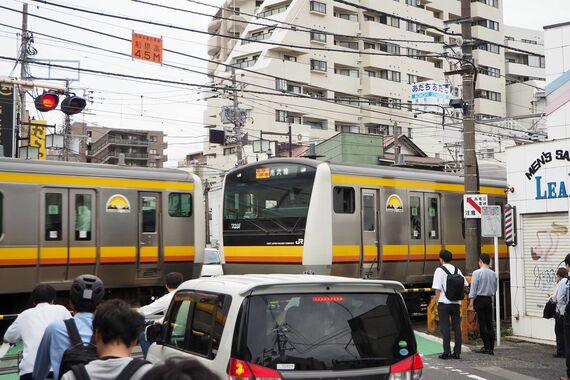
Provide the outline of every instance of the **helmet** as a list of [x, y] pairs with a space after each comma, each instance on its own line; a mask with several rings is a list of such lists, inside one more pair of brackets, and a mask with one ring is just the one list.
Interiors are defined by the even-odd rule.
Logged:
[[99, 304], [103, 298], [105, 292], [103, 282], [96, 276], [88, 274], [84, 274], [75, 278], [70, 290], [70, 298], [73, 304], [77, 305], [81, 303], [91, 303], [95, 305]]

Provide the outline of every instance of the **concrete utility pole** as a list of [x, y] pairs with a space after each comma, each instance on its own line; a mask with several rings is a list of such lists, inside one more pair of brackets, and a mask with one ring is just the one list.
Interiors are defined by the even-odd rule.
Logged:
[[394, 143], [394, 165], [398, 165], [400, 161], [400, 154], [399, 135], [400, 135], [398, 123], [394, 121], [393, 129]]
[[[474, 92], [476, 73], [476, 68], [473, 63], [472, 46], [471, 0], [461, 0], [461, 17], [463, 21], [461, 24], [461, 30], [464, 43], [462, 47], [463, 58], [462, 65], [463, 99], [465, 103], [463, 115], [463, 130], [464, 137], [463, 141], [464, 159], [464, 186], [466, 194], [479, 194], [479, 185], [477, 161], [475, 146]], [[478, 268], [478, 259], [480, 254], [479, 219], [465, 218], [466, 260], [466, 271], [470, 273]]]
[[236, 68], [232, 67], [232, 82], [233, 96], [234, 120], [233, 119], [234, 126], [234, 132], [236, 136], [237, 140], [237, 147], [236, 151], [237, 159], [237, 164], [238, 166], [243, 164], [243, 157], [242, 134], [242, 124], [238, 116], [238, 105], [239, 107], [238, 98], [237, 84], [236, 77], [235, 69]]
[[[22, 19], [21, 40], [19, 56], [20, 68], [20, 80], [25, 80], [27, 76], [28, 46], [28, 4], [24, 2], [23, 6]], [[18, 156], [19, 141], [21, 136], [28, 136], [29, 127], [24, 124], [29, 121], [25, 120], [26, 106], [26, 92], [23, 86], [20, 84], [19, 91], [19, 110], [16, 137], [12, 155], [17, 158]]]

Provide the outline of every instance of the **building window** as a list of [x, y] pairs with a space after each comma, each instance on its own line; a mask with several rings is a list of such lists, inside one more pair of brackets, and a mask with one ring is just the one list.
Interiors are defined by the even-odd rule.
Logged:
[[382, 126], [378, 125], [374, 125], [370, 126], [368, 126], [367, 125], [366, 130], [368, 134], [382, 135], [383, 133], [383, 131]]
[[364, 48], [365, 50], [370, 49], [376, 50], [374, 49], [376, 49], [376, 45], [373, 43], [368, 42], [364, 42]]
[[226, 156], [231, 155], [236, 153], [236, 147], [230, 147], [228, 148], [224, 148], [223, 151], [223, 155]]
[[379, 50], [382, 51], [392, 54], [400, 54], [400, 45], [382, 43], [380, 44], [379, 45]]
[[276, 88], [277, 90], [286, 91], [287, 89], [287, 80], [283, 79], [276, 78]]
[[311, 59], [311, 70], [313, 70], [325, 72], [327, 71], [327, 62], [325, 61], [323, 61]]
[[310, 127], [312, 129], [326, 129], [324, 128], [324, 124], [322, 121], [318, 121], [304, 120], [304, 125], [306, 125]]
[[287, 116], [288, 118], [287, 111], [283, 110], [276, 110], [275, 112], [276, 118], [274, 119], [278, 122], [287, 122]]
[[310, 40], [313, 41], [322, 42], [326, 43], [326, 34], [324, 33], [312, 31], [310, 33]]
[[375, 16], [364, 14], [364, 20], [367, 21], [372, 21], [372, 22], [376, 21], [376, 20]]
[[532, 44], [536, 45], [537, 43], [538, 42], [534, 40], [522, 39], [521, 38], [521, 42], [525, 43]]
[[491, 6], [498, 8], [499, 6], [499, 0], [475, 0], [475, 1]]
[[391, 81], [400, 82], [400, 72], [389, 70], [381, 70], [380, 73], [380, 78], [385, 79]]
[[406, 30], [412, 32], [417, 33], [419, 29], [419, 25], [418, 24], [414, 22], [408, 21], [407, 24]]
[[152, 155], [156, 155], [158, 154], [157, 149], [149, 149], [149, 154]]
[[405, 4], [407, 5], [414, 6], [420, 6], [420, 0], [405, 0]]
[[358, 42], [348, 41], [336, 41], [335, 39], [335, 45], [355, 50], [358, 50], [359, 46], [358, 47]]
[[545, 68], [545, 58], [540, 56], [530, 55], [528, 57], [528, 66], [535, 67]]
[[297, 57], [295, 56], [288, 55], [284, 55], [284, 60], [287, 61], [297, 62]]
[[500, 46], [490, 43], [483, 43], [478, 46], [478, 49], [484, 50], [492, 53], [499, 54], [500, 54]]
[[359, 76], [359, 72], [357, 69], [339, 68], [335, 68], [335, 73], [341, 75], [353, 77], [358, 78]]
[[292, 93], [296, 93], [300, 94], [301, 92], [301, 85], [297, 84], [288, 84], [287, 87], [287, 91]]
[[509, 36], [505, 36], [505, 40], [508, 41], [513, 41], [515, 40], [514, 37]]
[[400, 27], [400, 19], [398, 18], [386, 15], [381, 15], [379, 18], [379, 22], [383, 24], [398, 28]]
[[499, 78], [501, 76], [500, 71], [501, 70], [496, 68], [484, 66], [480, 65], [482, 66], [479, 66], [479, 71], [481, 74]]
[[192, 195], [188, 193], [170, 193], [168, 201], [168, 208], [169, 216], [174, 217], [187, 217], [191, 216], [192, 212]]
[[501, 93], [492, 91], [484, 90], [476, 90], [475, 97], [476, 98], [480, 98], [498, 102], [501, 102]]
[[287, 121], [292, 124], [302, 124], [302, 117], [300, 116], [288, 116]]
[[411, 139], [412, 137], [412, 133], [413, 129], [411, 128], [407, 128], [407, 137]]
[[368, 70], [364, 70], [362, 74], [363, 77], [375, 77], [377, 76], [377, 72], [376, 71]]
[[155, 168], [157, 167], [157, 163], [155, 162], [148, 162], [147, 165], [147, 167]]
[[350, 187], [340, 187], [338, 186], [333, 188], [333, 209], [335, 213], [343, 213], [350, 214], [354, 213], [355, 209], [355, 192], [354, 188]]
[[481, 26], [494, 30], [498, 31], [499, 29], [499, 23], [491, 20], [483, 19], [481, 20], [479, 20], [476, 25]]
[[310, 2], [310, 11], [326, 14], [326, 4], [321, 2], [315, 1], [314, 0]]
[[152, 136], [149, 136], [149, 141], [152, 142], [158, 142], [158, 136], [154, 135], [150, 135]]
[[418, 83], [419, 81], [419, 77], [417, 75], [409, 74], [408, 75], [408, 84]]
[[358, 133], [360, 133], [360, 130], [358, 125], [336, 125], [335, 128], [335, 129], [337, 132], [341, 132]]
[[285, 5], [285, 6], [278, 7], [265, 10], [262, 12], [256, 15], [256, 17], [260, 18], [267, 17], [285, 12], [287, 10], [288, 6], [289, 5]]
[[335, 13], [335, 17], [347, 20], [356, 22], [358, 21], [358, 17], [356, 14], [342, 13]]

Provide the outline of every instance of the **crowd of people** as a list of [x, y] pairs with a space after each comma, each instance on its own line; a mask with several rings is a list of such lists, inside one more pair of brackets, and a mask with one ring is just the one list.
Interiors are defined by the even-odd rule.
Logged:
[[182, 275], [176, 271], [166, 276], [167, 293], [152, 303], [134, 310], [125, 301], [118, 299], [103, 300], [105, 293], [104, 283], [96, 276], [87, 274], [76, 277], [71, 286], [69, 296], [72, 315], [65, 307], [54, 304], [56, 292], [52, 286], [45, 284], [38, 284], [32, 292], [33, 307], [22, 312], [7, 330], [3, 339], [10, 344], [23, 340], [23, 357], [19, 364], [19, 379], [107, 380], [111, 379], [128, 380], [156, 380], [161, 379], [184, 380], [200, 379], [207, 380], [215, 380], [219, 377], [195, 360], [184, 358], [171, 358], [161, 365], [153, 365], [144, 359], [132, 357], [132, 350], [140, 342], [145, 358], [148, 346], [144, 336], [145, 318], [166, 312], [174, 291], [183, 281]]

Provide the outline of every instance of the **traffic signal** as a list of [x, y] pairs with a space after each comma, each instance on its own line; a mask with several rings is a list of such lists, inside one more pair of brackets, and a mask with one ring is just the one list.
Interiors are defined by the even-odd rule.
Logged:
[[35, 106], [38, 111], [43, 112], [47, 112], [52, 110], [56, 108], [59, 102], [59, 98], [58, 94], [54, 92], [48, 91], [39, 96], [34, 99]]
[[86, 103], [85, 99], [78, 97], [74, 95], [68, 95], [62, 102], [61, 107], [61, 111], [67, 115], [73, 115], [82, 112], [85, 107], [86, 107]]

